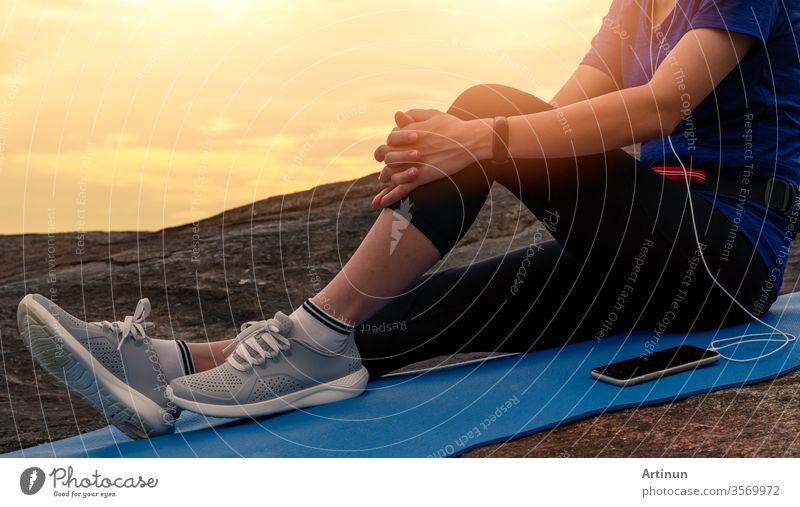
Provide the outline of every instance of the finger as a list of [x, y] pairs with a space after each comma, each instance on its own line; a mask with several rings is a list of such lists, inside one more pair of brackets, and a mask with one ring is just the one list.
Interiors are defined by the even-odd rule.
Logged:
[[405, 130], [401, 130], [393, 130], [387, 137], [386, 145], [393, 146], [402, 146], [412, 144], [418, 140], [420, 135], [415, 131]]
[[398, 127], [404, 127], [411, 123], [415, 122], [414, 118], [403, 112], [397, 111], [394, 117], [396, 123]]
[[419, 150], [407, 150], [405, 151], [394, 151], [387, 153], [384, 159], [384, 163], [388, 166], [392, 167], [396, 167], [401, 164], [413, 163], [419, 160]]
[[412, 109], [404, 113], [414, 119], [414, 121], [424, 121], [429, 119], [438, 114], [441, 114], [441, 112], [433, 109]]
[[394, 188], [392, 185], [381, 190], [372, 200], [372, 204], [373, 208], [380, 208], [380, 202], [383, 196], [384, 196]]
[[384, 167], [379, 175], [378, 180], [382, 182], [386, 183], [390, 181], [391, 176], [398, 172], [402, 172], [411, 166], [407, 164], [401, 164], [396, 166], [384, 166]]
[[378, 180], [381, 182], [385, 183], [389, 182], [392, 175], [396, 172], [402, 170], [400, 167], [394, 167], [384, 166], [379, 175]]
[[[386, 157], [386, 154], [394, 151], [398, 151], [398, 146], [388, 146], [383, 144], [375, 148], [375, 152], [373, 155], [378, 162], [383, 162]], [[406, 133], [402, 135], [407, 135]], [[403, 145], [398, 145], [401, 147]]]
[[382, 162], [385, 156], [388, 147], [385, 145], [381, 145], [375, 150], [374, 154], [374, 158], [379, 162]]
[[377, 162], [383, 162], [388, 153], [393, 151], [397, 151], [397, 147], [393, 146], [388, 146], [384, 144], [378, 147], [375, 151], [374, 156]]
[[380, 202], [380, 206], [385, 207], [390, 206], [404, 197], [414, 188], [413, 184], [403, 184], [394, 187], [381, 198]]
[[391, 176], [390, 181], [395, 185], [400, 185], [410, 183], [414, 181], [419, 175], [419, 168], [415, 167], [410, 167], [410, 168], [397, 172]]

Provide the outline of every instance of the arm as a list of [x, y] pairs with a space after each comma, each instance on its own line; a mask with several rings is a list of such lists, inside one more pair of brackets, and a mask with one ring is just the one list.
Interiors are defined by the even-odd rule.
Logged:
[[[509, 148], [513, 157], [530, 158], [576, 156], [603, 152], [640, 142], [669, 135], [680, 122], [683, 116], [709, 95], [720, 81], [734, 68], [755, 42], [754, 37], [718, 29], [705, 28], [688, 31], [659, 66], [650, 82], [644, 85], [616, 91], [548, 111], [509, 118]], [[476, 152], [479, 158], [491, 158], [491, 132], [487, 130]], [[489, 120], [475, 120], [484, 121], [490, 127]]]
[[549, 103], [556, 107], [564, 106], [618, 90], [618, 88], [611, 76], [599, 69], [590, 65], [581, 64], [578, 67]]
[[[594, 154], [669, 135], [685, 115], [706, 98], [721, 80], [731, 72], [756, 41], [752, 36], [716, 28], [698, 28], [686, 33], [667, 56], [648, 83], [640, 86], [618, 90], [543, 112], [509, 117], [509, 149], [513, 158], [553, 158]], [[488, 118], [464, 121], [440, 111], [412, 109], [404, 114], [415, 121], [390, 134], [387, 143], [376, 150], [374, 158], [387, 164], [380, 176], [381, 181], [391, 181], [391, 185], [372, 200], [375, 206], [387, 206], [402, 198], [416, 187], [457, 172], [476, 160], [486, 160], [492, 157], [492, 120]], [[563, 95], [573, 99], [575, 92], [568, 89]]]

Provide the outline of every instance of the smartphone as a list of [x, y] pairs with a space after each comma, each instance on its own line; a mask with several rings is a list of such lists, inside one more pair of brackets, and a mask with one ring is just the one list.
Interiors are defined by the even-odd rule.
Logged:
[[592, 376], [600, 380], [619, 386], [630, 386], [671, 374], [711, 364], [720, 359], [720, 355], [718, 352], [689, 345], [682, 345], [676, 347], [594, 368], [591, 372]]

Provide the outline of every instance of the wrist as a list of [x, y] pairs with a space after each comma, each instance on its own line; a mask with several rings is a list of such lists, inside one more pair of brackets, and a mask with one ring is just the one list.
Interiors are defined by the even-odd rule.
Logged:
[[491, 159], [493, 155], [493, 142], [494, 138], [493, 125], [493, 118], [479, 118], [481, 119], [470, 120], [466, 122], [470, 131], [470, 135], [469, 139], [471, 140], [470, 151], [473, 157], [478, 160], [484, 160]]

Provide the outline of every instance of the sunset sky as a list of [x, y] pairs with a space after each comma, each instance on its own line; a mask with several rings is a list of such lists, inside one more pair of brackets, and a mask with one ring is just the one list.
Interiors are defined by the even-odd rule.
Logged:
[[85, 230], [154, 230], [185, 223], [263, 198], [306, 189], [322, 183], [346, 180], [381, 169], [371, 155], [393, 127], [393, 111], [417, 107], [445, 109], [461, 90], [478, 83], [500, 83], [518, 87], [549, 100], [583, 56], [611, 0], [510, 1], [291, 1], [181, 0], [0, 1], [0, 131], [0, 234]]

